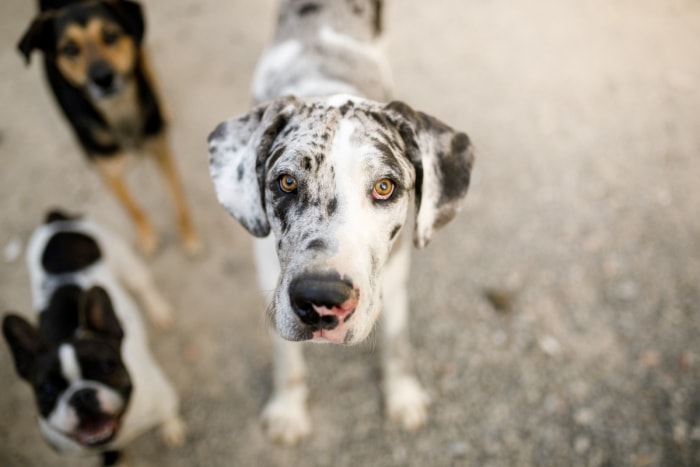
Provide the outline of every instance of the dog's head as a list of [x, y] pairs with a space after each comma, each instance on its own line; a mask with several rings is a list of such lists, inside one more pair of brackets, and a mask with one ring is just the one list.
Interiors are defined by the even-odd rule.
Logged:
[[271, 319], [281, 336], [289, 340], [317, 339], [349, 344], [359, 343], [369, 334], [380, 312], [380, 273], [414, 206], [416, 214], [413, 238], [417, 247], [424, 247], [436, 231], [454, 217], [467, 191], [473, 157], [469, 138], [435, 119], [396, 101], [387, 105], [345, 96], [335, 96], [330, 98], [302, 100], [292, 97], [283, 97], [220, 124], [210, 136], [210, 169], [219, 202], [254, 235], [262, 238], [272, 232], [275, 238], [281, 273], [270, 312]]
[[[77, 323], [71, 323], [70, 315], [61, 317], [60, 321], [51, 322], [42, 317], [39, 330], [18, 315], [8, 313], [3, 322], [3, 333], [13, 355], [17, 373], [29, 384], [34, 391], [42, 434], [49, 444], [59, 451], [68, 452], [104, 447], [118, 435], [124, 413], [128, 405], [132, 389], [131, 379], [122, 359], [120, 349], [123, 332], [108, 295], [99, 286], [83, 292], [74, 284], [61, 287], [53, 294], [49, 308], [56, 307], [67, 309], [78, 308]], [[76, 326], [78, 330], [69, 338], [56, 341], [55, 337]]]
[[86, 0], [59, 8], [43, 11], [31, 23], [18, 44], [18, 48], [28, 62], [34, 49], [40, 49], [50, 61], [55, 63], [62, 76], [72, 85], [87, 92], [92, 98], [100, 98], [110, 96], [119, 92], [132, 76], [139, 59], [139, 49], [144, 33], [144, 18], [139, 4], [128, 0]]

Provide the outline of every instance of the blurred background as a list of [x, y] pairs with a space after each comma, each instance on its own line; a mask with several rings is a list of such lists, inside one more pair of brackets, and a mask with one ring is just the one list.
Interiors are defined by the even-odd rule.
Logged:
[[[163, 237], [162, 250], [149, 262], [158, 284], [177, 309], [177, 327], [168, 333], [150, 332], [151, 347], [180, 394], [190, 436], [184, 448], [165, 450], [154, 431], [141, 436], [128, 450], [133, 465], [212, 466], [700, 466], [700, 22], [700, 3], [694, 0], [489, 0], [388, 0], [385, 10], [386, 49], [394, 74], [396, 97], [468, 133], [478, 149], [473, 181], [463, 212], [414, 258], [411, 283], [412, 331], [417, 372], [433, 398], [430, 423], [416, 434], [404, 433], [382, 416], [378, 342], [356, 347], [307, 346], [313, 435], [296, 449], [269, 445], [257, 418], [271, 389], [271, 350], [263, 319], [263, 305], [255, 282], [250, 237], [216, 202], [208, 174], [206, 136], [223, 119], [247, 111], [251, 105], [250, 81], [257, 60], [271, 38], [275, 19], [274, 1], [190, 0], [146, 1], [147, 41], [171, 117], [171, 139], [197, 224], [208, 246], [204, 258], [189, 261], [178, 245], [173, 212], [156, 170], [145, 162], [129, 179]], [[50, 206], [89, 214], [133, 240], [130, 222], [84, 160], [43, 81], [38, 53], [27, 68], [14, 47], [34, 14], [34, 1], [2, 0], [0, 10], [0, 309], [31, 314], [28, 276], [23, 257], [26, 239]], [[5, 343], [0, 344], [0, 466], [89, 466], [96, 460], [62, 458], [49, 449], [39, 436], [30, 388], [17, 378]]]

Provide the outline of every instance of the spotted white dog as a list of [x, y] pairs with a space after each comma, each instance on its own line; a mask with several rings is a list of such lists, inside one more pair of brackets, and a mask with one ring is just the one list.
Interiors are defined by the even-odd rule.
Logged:
[[388, 414], [409, 430], [425, 423], [429, 400], [413, 372], [406, 326], [408, 306], [406, 286], [409, 263], [411, 235], [404, 233], [413, 224], [413, 243], [423, 248], [438, 229], [454, 217], [467, 191], [473, 158], [468, 136], [400, 102], [383, 103], [389, 98], [386, 68], [375, 44], [381, 29], [381, 1], [375, 0], [295, 1], [281, 1], [276, 43], [263, 55], [254, 80], [254, 95], [261, 104], [246, 114], [221, 123], [210, 136], [210, 169], [219, 201], [252, 234], [263, 239], [256, 242], [259, 282], [263, 291], [275, 290], [268, 308], [275, 344], [274, 392], [262, 415], [270, 437], [290, 445], [310, 433], [304, 365], [299, 340], [355, 344], [367, 338], [382, 310], [384, 392]]

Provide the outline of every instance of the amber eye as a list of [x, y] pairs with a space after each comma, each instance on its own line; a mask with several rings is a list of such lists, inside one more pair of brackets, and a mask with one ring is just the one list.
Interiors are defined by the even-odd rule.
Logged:
[[69, 41], [60, 48], [60, 53], [70, 58], [76, 58], [80, 53], [80, 48], [77, 43], [73, 42], [74, 41]]
[[382, 178], [375, 183], [373, 189], [372, 194], [372, 198], [376, 200], [385, 200], [391, 197], [394, 190], [394, 183], [390, 179], [386, 178]]
[[104, 30], [102, 34], [102, 39], [105, 45], [111, 45], [115, 43], [119, 38], [120, 34], [118, 31], [114, 30]]
[[285, 192], [290, 193], [295, 191], [298, 187], [298, 182], [294, 176], [287, 174], [283, 174], [279, 179], [279, 185], [281, 189]]

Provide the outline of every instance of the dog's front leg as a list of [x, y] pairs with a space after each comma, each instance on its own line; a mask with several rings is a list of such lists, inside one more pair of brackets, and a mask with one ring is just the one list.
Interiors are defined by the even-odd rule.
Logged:
[[302, 344], [283, 340], [276, 332], [272, 331], [274, 346], [274, 359], [273, 392], [263, 411], [262, 416], [263, 423], [269, 437], [278, 442], [288, 445], [295, 444], [311, 433], [311, 424], [307, 406], [307, 398], [308, 390], [306, 380], [306, 371], [302, 353]]
[[142, 259], [118, 236], [104, 229], [102, 235], [105, 239], [105, 246], [107, 250], [107, 258], [120, 281], [129, 292], [133, 293], [144, 308], [151, 322], [159, 328], [163, 330], [171, 328], [173, 320], [173, 313], [170, 305], [161, 294], [156, 286], [149, 269]]
[[410, 342], [408, 334], [408, 307], [407, 284], [410, 256], [410, 244], [400, 239], [385, 268], [382, 285], [383, 309], [382, 319], [383, 347], [383, 389], [387, 413], [390, 418], [400, 423], [404, 429], [415, 430], [424, 424], [427, 419], [427, 408], [429, 404], [429, 397], [422, 387], [414, 373]]
[[[273, 328], [270, 332], [274, 347], [274, 356], [273, 391], [262, 412], [262, 421], [269, 437], [278, 442], [288, 445], [295, 444], [311, 432], [311, 425], [307, 407], [307, 395], [306, 372], [301, 343], [287, 341], [281, 338]], [[272, 299], [272, 292], [276, 287], [280, 272], [279, 262], [275, 250], [275, 239], [272, 234], [267, 237], [254, 240], [254, 247], [259, 287], [266, 295], [266, 306], [270, 306]]]
[[155, 230], [144, 212], [135, 200], [132, 195], [126, 184], [124, 174], [125, 170], [126, 158], [125, 154], [120, 153], [109, 157], [97, 156], [92, 157], [96, 168], [104, 183], [112, 192], [122, 204], [136, 226], [137, 232], [137, 245], [140, 251], [147, 256], [152, 255], [156, 251], [158, 244], [158, 238]]
[[164, 177], [167, 187], [174, 204], [178, 221], [182, 244], [187, 253], [191, 255], [196, 255], [202, 250], [202, 244], [197, 234], [192, 221], [179, 174], [165, 134], [160, 134], [147, 142], [149, 148], [153, 153], [159, 169]]

